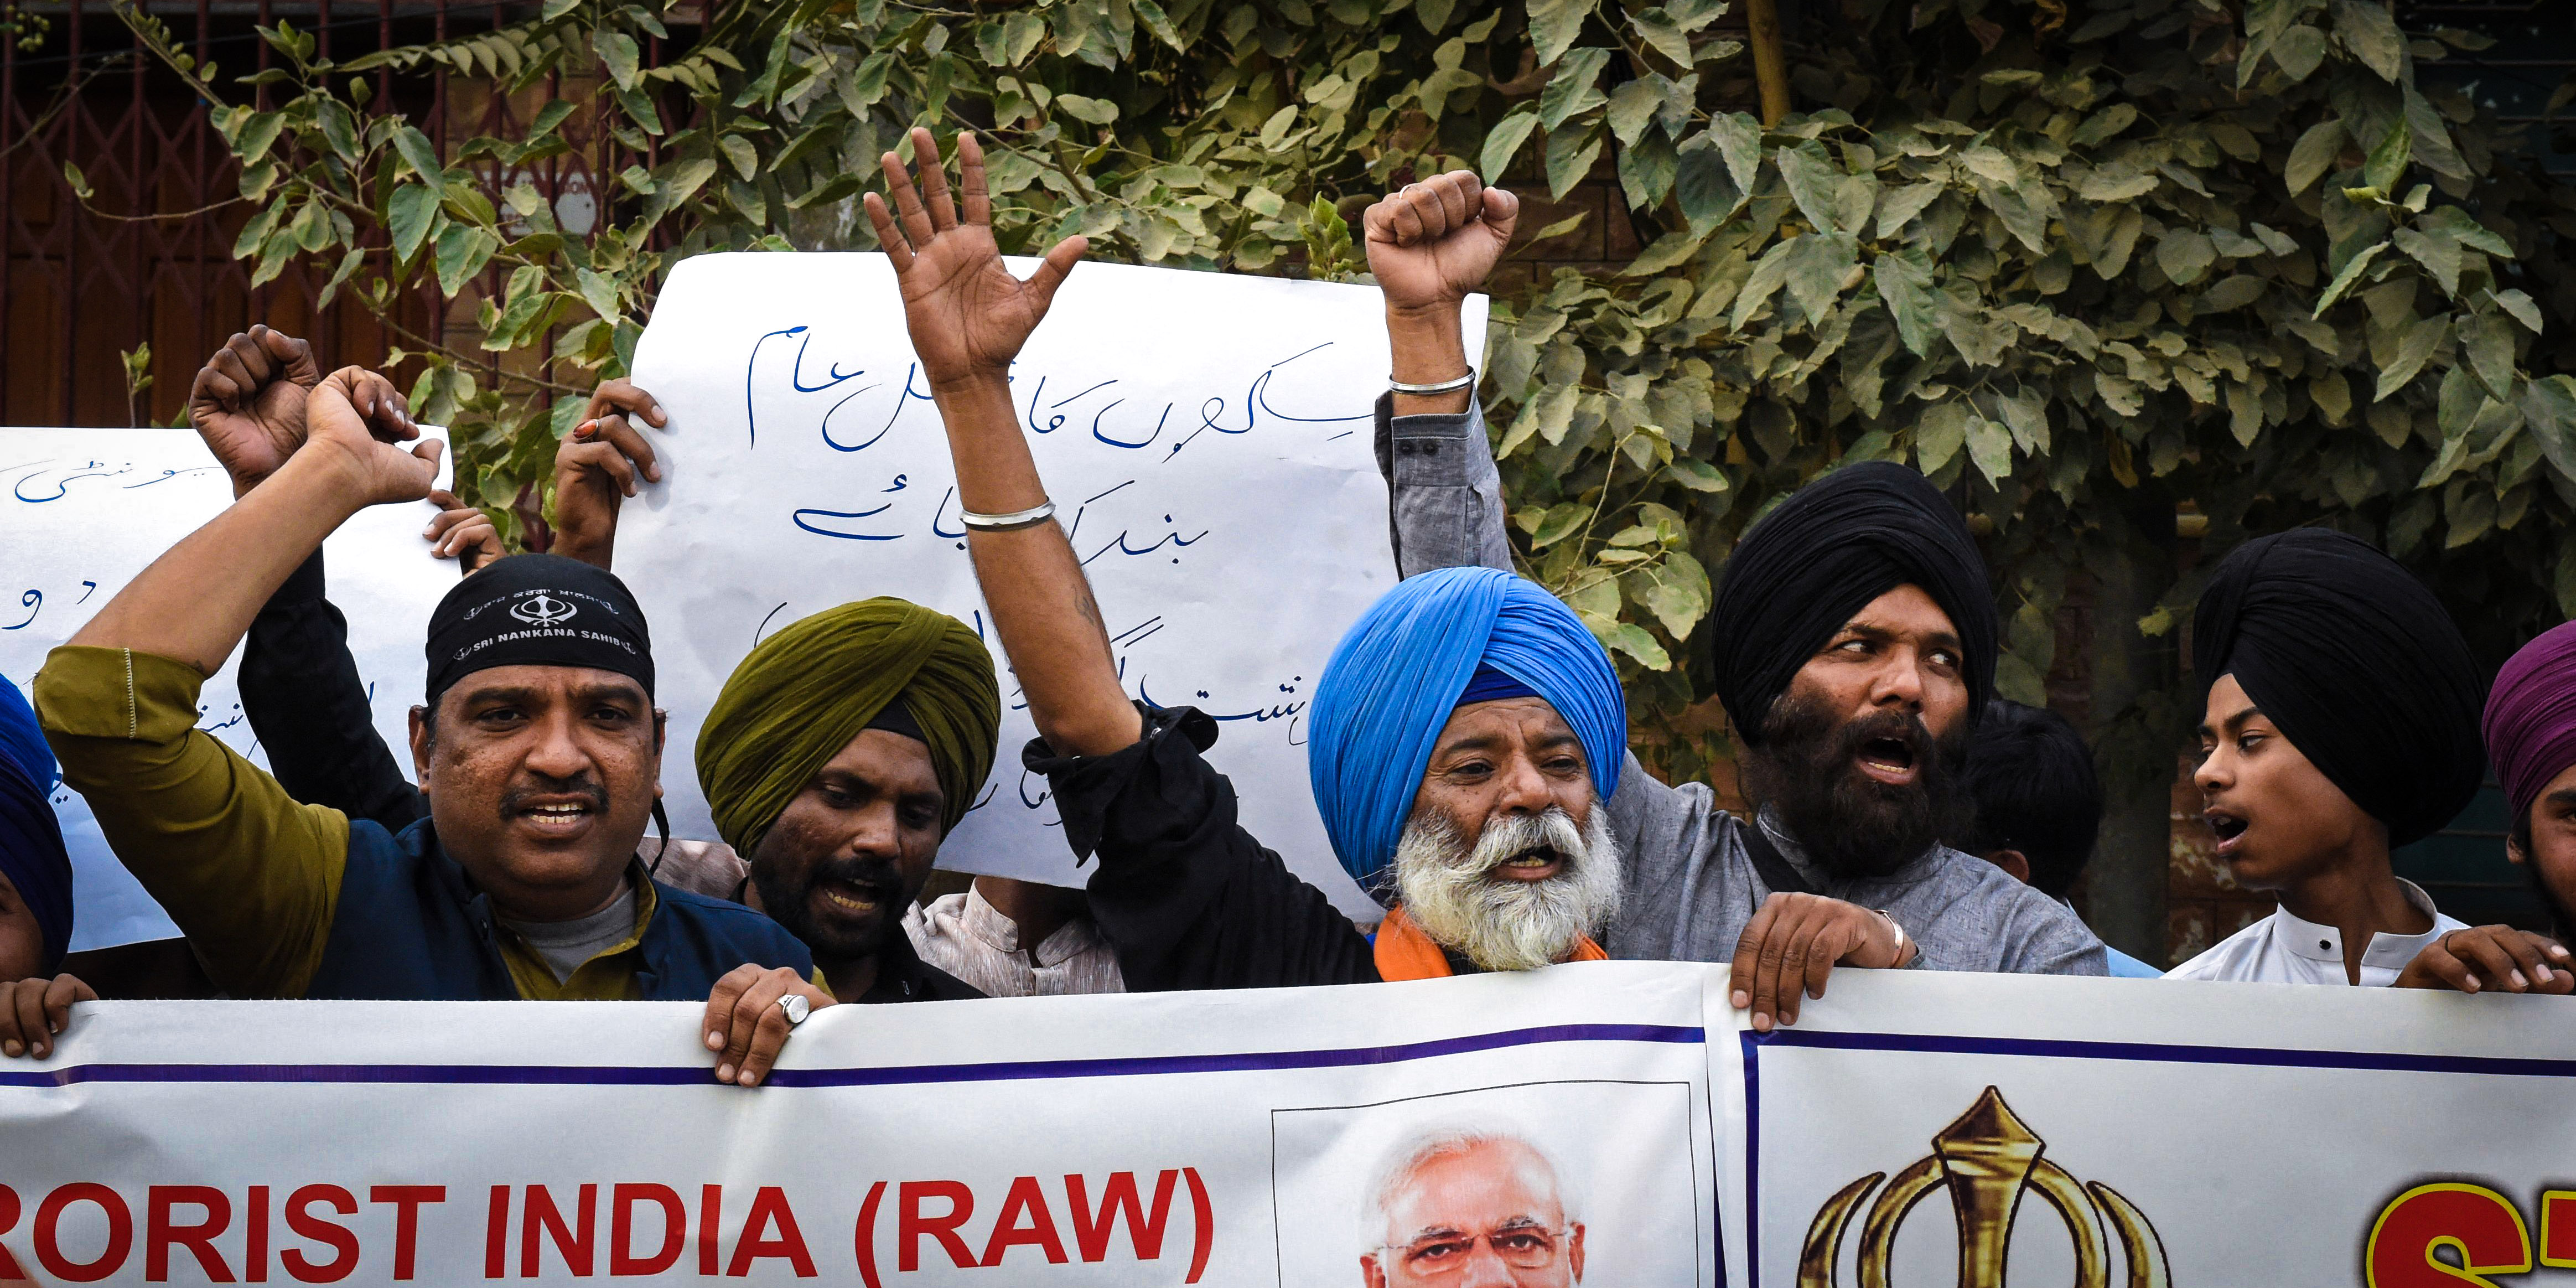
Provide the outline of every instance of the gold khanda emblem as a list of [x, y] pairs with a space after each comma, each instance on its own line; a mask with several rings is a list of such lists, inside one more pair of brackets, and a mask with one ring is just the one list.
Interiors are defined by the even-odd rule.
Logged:
[[[2170, 1288], [2169, 1268], [2161, 1240], [2144, 1214], [2126, 1198], [2102, 1182], [2083, 1183], [2043, 1155], [2045, 1143], [2014, 1114], [1995, 1087], [1989, 1086], [1970, 1109], [1932, 1138], [1932, 1153], [1901, 1170], [1870, 1206], [1862, 1226], [1858, 1263], [1861, 1288], [1890, 1288], [1895, 1237], [1906, 1216], [1937, 1189], [1947, 1187], [1959, 1229], [1958, 1288], [2005, 1288], [2010, 1233], [2024, 1195], [2034, 1191], [2054, 1209], [2073, 1239], [2076, 1267], [2075, 1288], [2109, 1288], [2105, 1225], [2120, 1239], [2127, 1288]], [[1798, 1288], [1837, 1288], [1843, 1235], [1853, 1215], [1887, 1174], [1871, 1173], [1837, 1191], [1817, 1212], [1802, 1246]]]

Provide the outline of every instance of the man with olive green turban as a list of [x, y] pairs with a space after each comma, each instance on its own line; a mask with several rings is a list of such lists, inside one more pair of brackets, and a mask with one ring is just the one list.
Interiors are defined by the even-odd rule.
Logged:
[[838, 1001], [873, 1003], [981, 997], [981, 992], [918, 958], [902, 922], [931, 872], [940, 842], [971, 806], [995, 759], [1001, 709], [990, 652], [970, 628], [947, 615], [895, 598], [878, 598], [843, 605], [803, 619], [758, 644], [729, 677], [710, 711], [696, 748], [697, 771], [719, 833], [748, 863], [751, 901], [807, 945]]

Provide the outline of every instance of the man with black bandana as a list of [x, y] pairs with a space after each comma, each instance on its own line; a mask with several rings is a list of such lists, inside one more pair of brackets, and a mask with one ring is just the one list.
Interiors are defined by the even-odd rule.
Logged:
[[68, 784], [86, 795], [115, 851], [186, 932], [216, 983], [232, 996], [440, 1000], [563, 999], [704, 1000], [724, 973], [745, 963], [810, 972], [810, 954], [778, 925], [748, 909], [654, 884], [634, 857], [658, 787], [663, 720], [652, 704], [653, 667], [646, 623], [620, 581], [600, 569], [547, 555], [507, 558], [462, 583], [440, 604], [429, 629], [427, 706], [414, 709], [411, 750], [431, 816], [395, 835], [377, 823], [293, 801], [275, 781], [195, 727], [198, 686], [222, 665], [263, 603], [341, 521], [367, 505], [420, 499], [435, 471], [435, 444], [407, 452], [394, 441], [417, 436], [390, 384], [352, 367], [311, 391], [304, 440], [227, 511], [164, 554], [46, 662], [33, 697]]

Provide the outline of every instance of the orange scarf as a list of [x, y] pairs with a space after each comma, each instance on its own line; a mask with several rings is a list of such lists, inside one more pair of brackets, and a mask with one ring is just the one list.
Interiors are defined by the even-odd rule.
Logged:
[[[1390, 982], [1451, 977], [1454, 973], [1443, 949], [1408, 918], [1400, 907], [1390, 911], [1377, 930], [1374, 948], [1375, 964], [1383, 980]], [[1608, 960], [1608, 954], [1588, 936], [1580, 939], [1567, 961]]]

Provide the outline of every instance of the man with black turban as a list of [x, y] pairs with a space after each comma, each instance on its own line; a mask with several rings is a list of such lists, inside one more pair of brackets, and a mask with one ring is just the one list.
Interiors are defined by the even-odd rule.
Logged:
[[292, 799], [278, 782], [196, 727], [198, 689], [239, 642], [257, 612], [339, 524], [365, 506], [422, 499], [436, 470], [437, 445], [402, 448], [417, 432], [384, 378], [350, 367], [316, 385], [292, 441], [276, 442], [265, 474], [225, 462], [246, 485], [231, 507], [155, 561], [45, 664], [32, 695], [67, 784], [86, 795], [114, 851], [180, 925], [217, 985], [232, 996], [442, 1000], [559, 999], [703, 1000], [723, 974], [746, 962], [810, 972], [810, 953], [772, 921], [744, 907], [655, 884], [635, 856], [657, 796], [663, 720], [654, 705], [650, 634], [632, 596], [609, 572], [542, 554], [503, 559], [462, 582], [439, 604], [428, 627], [426, 705], [412, 710], [411, 753], [430, 815], [400, 830]]
[[2195, 775], [2220, 858], [2240, 886], [2277, 893], [2279, 909], [2171, 971], [2167, 978], [2388, 986], [2411, 961], [2466, 924], [2440, 913], [2421, 889], [2394, 875], [2390, 850], [2430, 835], [2465, 808], [2483, 778], [2480, 674], [2458, 629], [2430, 591], [2382, 552], [2350, 535], [2323, 529], [2301, 529], [2245, 542], [2221, 561], [2204, 590], [2192, 623], [2194, 671], [2209, 685], [2199, 734], [2203, 760]]
[[[1982, 561], [1960, 516], [1917, 471], [1868, 462], [1811, 481], [1752, 526], [1723, 570], [1711, 616], [1717, 687], [1735, 728], [1742, 785], [1759, 807], [1752, 821], [1725, 814], [1705, 784], [1663, 785], [1629, 756], [1607, 811], [1627, 871], [1626, 898], [1604, 946], [1617, 958], [1732, 962], [1734, 1000], [1761, 1029], [1795, 1020], [1801, 994], [1819, 996], [1834, 965], [2097, 975], [2107, 972], [2104, 946], [2069, 908], [1938, 838], [1961, 834], [1972, 811], [1961, 773], [1972, 728], [1991, 696], [1998, 628]], [[1492, 561], [1500, 513], [1488, 514], [1488, 530], [1451, 524], [1406, 524], [1399, 471], [1399, 539], [1407, 569]], [[1487, 448], [1481, 435], [1466, 436], [1467, 476], [1479, 477]]]

